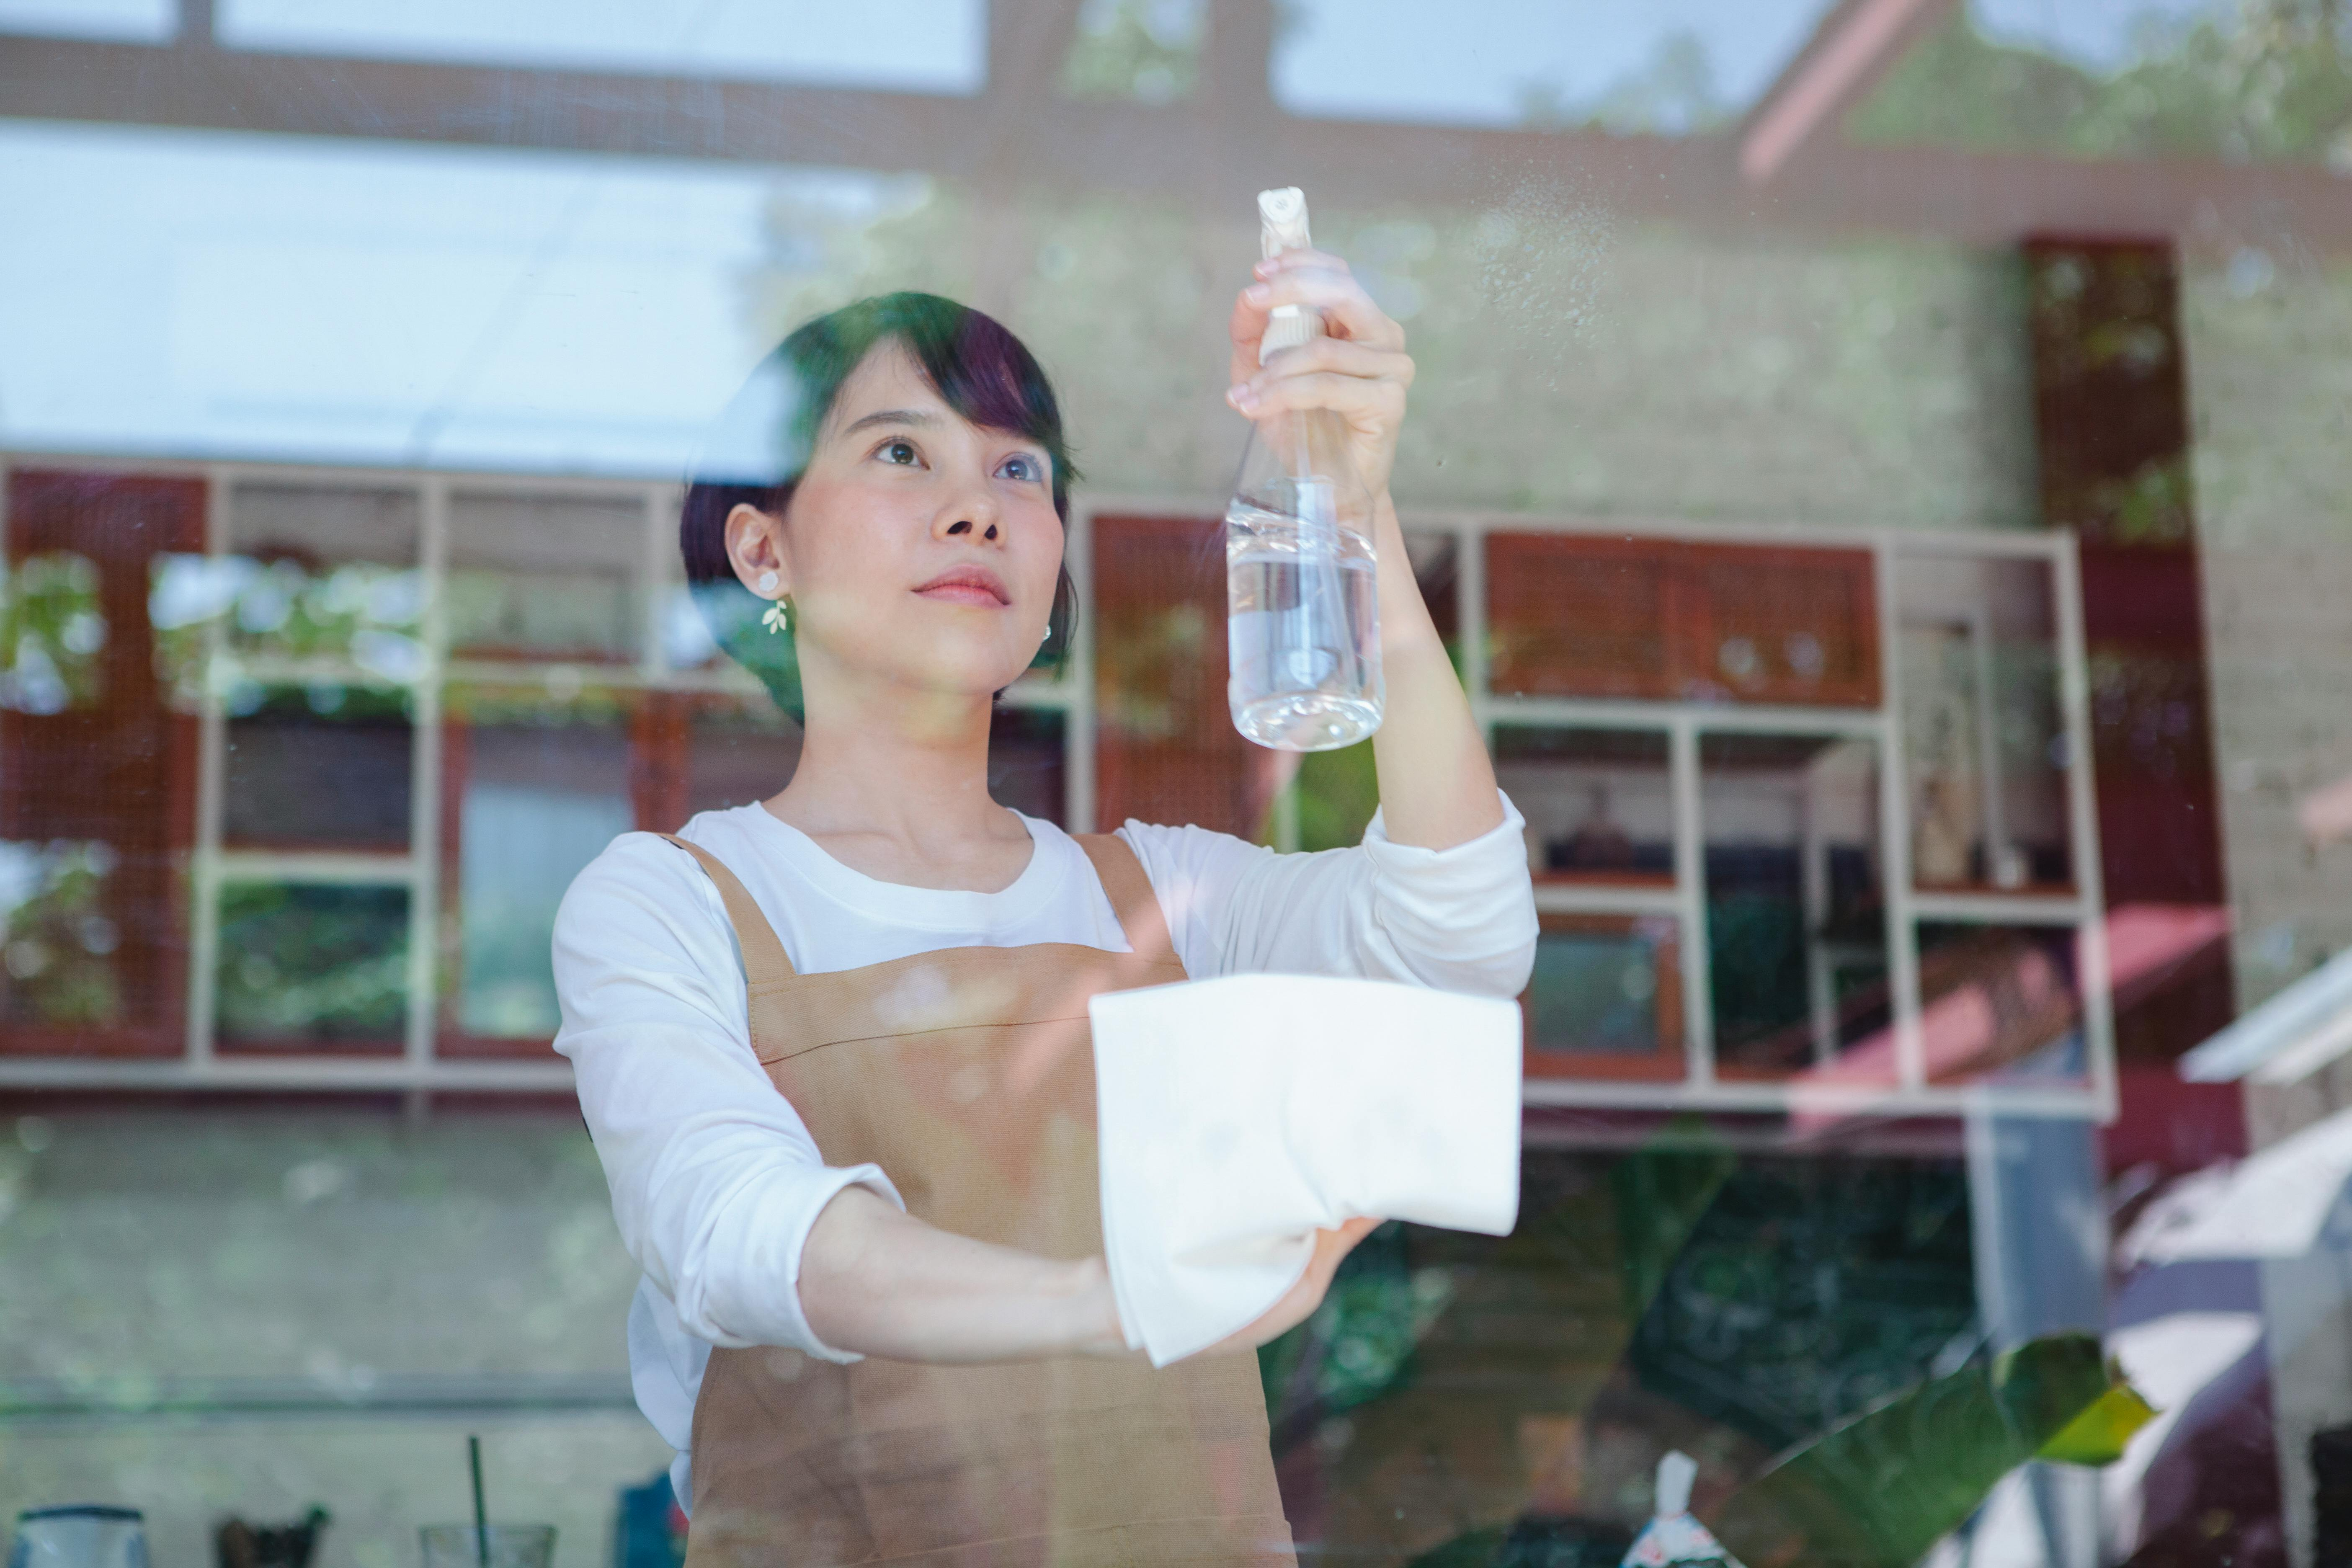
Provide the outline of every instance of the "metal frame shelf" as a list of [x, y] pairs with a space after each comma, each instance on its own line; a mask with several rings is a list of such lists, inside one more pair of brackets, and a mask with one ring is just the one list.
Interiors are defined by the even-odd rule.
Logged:
[[[1537, 1079], [1527, 1086], [1528, 1104], [1800, 1113], [1961, 1114], [1987, 1099], [2024, 1114], [2111, 1118], [2116, 1094], [2076, 557], [2070, 535], [1556, 518], [1489, 512], [1420, 512], [1406, 519], [1411, 532], [1452, 537], [1464, 669], [1475, 719], [1490, 739], [1497, 724], [1644, 728], [1667, 735], [1675, 854], [1670, 886], [1538, 885], [1537, 906], [1547, 913], [1671, 915], [1680, 921], [1686, 1074], [1677, 1082]], [[418, 569], [425, 577], [423, 667], [411, 681], [389, 682], [340, 661], [236, 658], [215, 626], [211, 650], [241, 677], [295, 682], [329, 679], [410, 691], [415, 717], [407, 852], [240, 850], [221, 841], [227, 712], [220, 681], [206, 681], [197, 722], [196, 835], [188, 867], [191, 896], [185, 1054], [167, 1060], [0, 1056], [0, 1087], [495, 1092], [561, 1092], [571, 1081], [563, 1061], [453, 1059], [436, 1055], [441, 811], [439, 722], [446, 687], [479, 682], [719, 693], [757, 690], [739, 670], [671, 668], [664, 655], [663, 619], [677, 584], [673, 532], [678, 487], [668, 483], [253, 464], [174, 464], [43, 456], [17, 460], [123, 472], [196, 474], [208, 480], [207, 553], [228, 553], [231, 502], [240, 484], [408, 489], [420, 507]], [[1829, 546], [1871, 552], [1876, 575], [1882, 696], [1874, 708], [1843, 708], [1525, 698], [1495, 693], [1489, 673], [1484, 539], [1495, 531], [1547, 531], [1740, 544]], [[1889, 1087], [1746, 1081], [1717, 1073], [1710, 1023], [1698, 747], [1703, 733], [1864, 736], [1879, 746], [1878, 789], [1897, 1081]], [[1907, 552], [2045, 561], [2052, 571], [2074, 888], [2065, 895], [1920, 891], [1910, 887], [1894, 570]], [[407, 1020], [397, 1056], [219, 1053], [212, 1026], [220, 889], [230, 881], [263, 879], [409, 889]], [[451, 498], [460, 492], [631, 501], [643, 518], [633, 582], [641, 594], [635, 659], [613, 664], [451, 658], [445, 618]], [[1920, 920], [2067, 927], [2076, 931], [2088, 1081], [2082, 1085], [1941, 1085], [1926, 1082], [1916, 927]], [[1066, 555], [1081, 602], [1075, 647], [1059, 679], [1021, 681], [1004, 695], [1008, 705], [1062, 713], [1066, 820], [1091, 827], [1096, 807], [1092, 520], [1099, 514], [1217, 518], [1222, 502], [1200, 496], [1085, 495], [1074, 504]]]

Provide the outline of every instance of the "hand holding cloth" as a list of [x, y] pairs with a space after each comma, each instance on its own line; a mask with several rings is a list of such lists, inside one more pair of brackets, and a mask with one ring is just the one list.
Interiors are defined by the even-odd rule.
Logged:
[[1498, 1236], [1517, 1220], [1519, 1167], [1521, 1013], [1514, 1003], [1388, 983], [1318, 976], [1246, 974], [1198, 983], [1107, 993], [1091, 998], [1105, 1252], [1127, 1341], [1161, 1366], [1213, 1344], [1256, 1321], [1298, 1280], [1313, 1250], [1315, 1230], [1373, 1215]]

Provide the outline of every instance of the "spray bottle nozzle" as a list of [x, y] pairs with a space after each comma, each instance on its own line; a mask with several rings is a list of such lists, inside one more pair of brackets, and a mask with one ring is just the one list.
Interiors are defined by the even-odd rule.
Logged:
[[[1311, 245], [1307, 207], [1302, 190], [1295, 186], [1262, 191], [1258, 197], [1262, 256], [1268, 260], [1288, 250], [1305, 248]], [[1298, 346], [1323, 333], [1318, 312], [1295, 305], [1276, 306], [1260, 344], [1260, 363], [1285, 349]]]

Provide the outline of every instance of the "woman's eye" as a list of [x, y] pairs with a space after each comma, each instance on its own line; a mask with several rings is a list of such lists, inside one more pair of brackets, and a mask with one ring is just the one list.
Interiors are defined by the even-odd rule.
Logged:
[[1006, 459], [1001, 470], [1009, 478], [1027, 481], [1040, 481], [1044, 477], [1042, 466], [1037, 458], [1025, 455], [1017, 455]]
[[901, 439], [886, 442], [877, 453], [886, 462], [901, 465], [911, 465], [919, 460], [919, 455], [910, 442]]

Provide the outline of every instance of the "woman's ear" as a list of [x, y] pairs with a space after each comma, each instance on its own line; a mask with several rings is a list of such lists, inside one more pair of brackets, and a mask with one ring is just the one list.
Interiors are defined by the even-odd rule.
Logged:
[[[763, 597], [774, 598], [790, 592], [789, 574], [784, 557], [782, 519], [744, 502], [732, 506], [724, 521], [724, 538], [728, 557], [740, 581]], [[760, 585], [766, 579], [772, 586], [763, 592]]]

